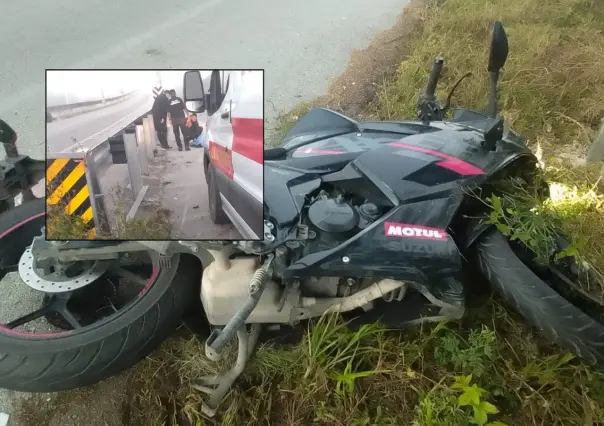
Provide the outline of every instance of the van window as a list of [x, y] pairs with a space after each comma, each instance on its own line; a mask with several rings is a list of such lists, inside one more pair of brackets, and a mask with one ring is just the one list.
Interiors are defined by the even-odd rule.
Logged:
[[221, 83], [220, 72], [217, 70], [212, 71], [210, 86], [210, 101], [208, 109], [208, 114], [211, 115], [221, 107], [223, 97], [221, 91]]
[[226, 84], [223, 94], [223, 98], [225, 97], [228, 92], [229, 88], [230, 78], [230, 73], [229, 76], [227, 78]]

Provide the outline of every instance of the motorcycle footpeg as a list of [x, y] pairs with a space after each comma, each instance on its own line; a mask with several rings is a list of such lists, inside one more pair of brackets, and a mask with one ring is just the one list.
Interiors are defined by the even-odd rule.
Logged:
[[221, 330], [217, 329], [213, 329], [210, 335], [207, 339], [205, 343], [205, 354], [208, 359], [212, 361], [217, 362], [223, 359], [223, 354], [211, 348], [211, 344], [214, 342], [221, 332]]
[[[209, 395], [209, 399], [202, 404], [202, 410], [205, 415], [209, 417], [213, 417], [219, 404], [226, 396], [234, 383], [244, 370], [247, 363], [258, 342], [260, 334], [262, 328], [260, 324], [253, 324], [249, 333], [244, 325], [237, 330], [238, 352], [237, 359], [231, 369], [219, 375], [207, 376], [203, 376], [198, 379], [193, 381], [192, 386], [193, 388]], [[209, 348], [206, 343], [206, 350]], [[212, 340], [208, 338], [210, 344]]]

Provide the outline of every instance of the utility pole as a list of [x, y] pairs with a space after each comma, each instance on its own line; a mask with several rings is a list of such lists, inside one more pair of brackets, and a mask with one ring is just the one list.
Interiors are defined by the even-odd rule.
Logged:
[[102, 100], [102, 104], [105, 105], [106, 101], [103, 87], [101, 84], [101, 92]]

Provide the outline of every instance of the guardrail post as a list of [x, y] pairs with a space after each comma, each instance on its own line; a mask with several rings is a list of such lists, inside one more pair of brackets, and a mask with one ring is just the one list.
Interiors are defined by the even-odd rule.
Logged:
[[155, 128], [153, 119], [151, 115], [148, 117], [150, 118], [149, 121], [152, 138], [151, 138], [154, 151], [159, 144], [159, 141], [157, 137], [157, 133]]
[[137, 151], [140, 164], [141, 172], [144, 175], [148, 176], [149, 172], [149, 167], [146, 146], [146, 142], [144, 136], [144, 129], [142, 125], [142, 119], [138, 125], [138, 120], [135, 124], [135, 131], [137, 146]]
[[149, 160], [153, 160], [154, 158], [155, 143], [153, 127], [152, 122], [152, 117], [148, 116], [143, 118], [144, 137], [147, 156]]
[[46, 178], [46, 206], [53, 206], [64, 211], [68, 216], [79, 218], [86, 226], [88, 237], [83, 239], [94, 239], [99, 229], [107, 231], [103, 200], [96, 197], [100, 189], [95, 171], [93, 154], [78, 152], [80, 153], [59, 153], [57, 159], [49, 155], [47, 159]]
[[598, 162], [604, 160], [604, 121], [603, 119], [600, 128], [588, 152], [586, 159], [586, 163], [591, 163]]
[[103, 193], [99, 179], [99, 169], [96, 156], [98, 154], [94, 151], [101, 150], [107, 150], [103, 143], [99, 145], [86, 153], [85, 161], [86, 171], [86, 178], [88, 183], [90, 196], [90, 201], [93, 212], [93, 217], [96, 229], [100, 230], [104, 235], [111, 235], [111, 228], [109, 223], [108, 216]]
[[124, 129], [124, 145], [126, 154], [129, 173], [131, 186], [133, 193], [135, 199], [142, 188], [142, 178], [135, 132], [136, 132], [136, 126], [132, 125]]

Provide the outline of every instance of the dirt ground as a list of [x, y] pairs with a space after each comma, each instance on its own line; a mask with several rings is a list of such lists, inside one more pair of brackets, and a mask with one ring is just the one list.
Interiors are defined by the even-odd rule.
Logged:
[[150, 188], [147, 197], [150, 205], [156, 204], [171, 211], [170, 218], [172, 225], [171, 235], [173, 239], [237, 239], [239, 235], [233, 225], [216, 225], [211, 221], [209, 209], [208, 187], [204, 175], [202, 148], [193, 148], [189, 151], [177, 151], [174, 135], [170, 131], [168, 140], [173, 150], [158, 150], [157, 165], [150, 172], [149, 178], [145, 179]]
[[[9, 411], [10, 417], [8, 426], [131, 426], [130, 413], [137, 408], [130, 403], [132, 394], [144, 391], [133, 386], [130, 380], [131, 373], [139, 367], [134, 367], [131, 371], [105, 381], [89, 388], [53, 394], [43, 394], [35, 395], [10, 392], [0, 396], [0, 408], [7, 406], [1, 400], [12, 399], [12, 407]], [[392, 28], [376, 36], [367, 48], [353, 52], [346, 71], [332, 82], [331, 87], [327, 94], [315, 101], [313, 105], [325, 106], [349, 115], [356, 116], [363, 113], [366, 106], [372, 99], [378, 87], [396, 72], [397, 66], [405, 54], [407, 47], [406, 38], [420, 28], [422, 23], [421, 6], [425, 0], [411, 0], [408, 8]], [[165, 161], [176, 162], [180, 165], [193, 167], [197, 160], [197, 151], [183, 152], [174, 151], [165, 154]], [[200, 194], [200, 202], [187, 201], [187, 206], [178, 206], [182, 211], [199, 216], [205, 215], [203, 205], [207, 202], [201, 199], [205, 194]], [[185, 201], [184, 193], [177, 188], [178, 184], [167, 176], [163, 176], [164, 198], [171, 188], [179, 193], [171, 197], [181, 198], [173, 201]], [[183, 228], [195, 215], [185, 218], [177, 213], [173, 222], [177, 228], [181, 226], [181, 236], [189, 232]], [[299, 118], [292, 112], [286, 119], [293, 120]], [[191, 180], [204, 179], [201, 173]], [[183, 154], [191, 154], [190, 158]]]

